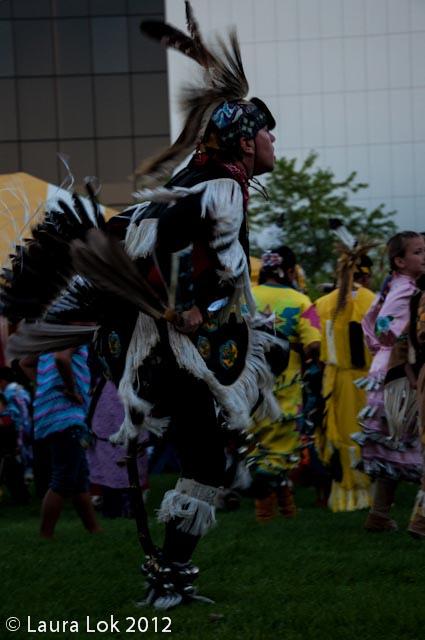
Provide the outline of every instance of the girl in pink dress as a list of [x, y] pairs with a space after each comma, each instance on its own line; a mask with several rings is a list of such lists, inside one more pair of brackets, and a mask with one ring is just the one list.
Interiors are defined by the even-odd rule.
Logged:
[[384, 383], [388, 370], [391, 353], [396, 342], [407, 339], [406, 331], [409, 320], [410, 299], [416, 290], [416, 279], [425, 272], [425, 242], [420, 234], [408, 231], [397, 234], [390, 239], [387, 245], [392, 275], [385, 284], [383, 290], [377, 297], [362, 323], [368, 347], [374, 355], [368, 378], [358, 381], [359, 386], [363, 386], [368, 392], [368, 404], [359, 415], [359, 421], [363, 428], [363, 432], [352, 437], [362, 446], [362, 470], [376, 480], [374, 490], [373, 503], [365, 524], [366, 529], [376, 531], [396, 529], [398, 525], [390, 517], [389, 512], [393, 502], [398, 481], [402, 479], [416, 482], [420, 481], [423, 463], [420, 440], [416, 429], [406, 429], [402, 436], [393, 433], [385, 414], [384, 401]]

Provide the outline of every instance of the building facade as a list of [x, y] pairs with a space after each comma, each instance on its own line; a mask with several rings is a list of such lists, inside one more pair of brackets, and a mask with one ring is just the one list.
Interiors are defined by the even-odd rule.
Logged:
[[[359, 193], [357, 203], [371, 209], [384, 202], [387, 209], [397, 209], [396, 223], [403, 229], [425, 231], [425, 1], [419, 0], [191, 0], [204, 33], [222, 32], [231, 24], [236, 24], [252, 94], [266, 100], [276, 117], [277, 155], [304, 159], [312, 148], [319, 154], [318, 164], [333, 170], [339, 179], [353, 171], [357, 171], [359, 181], [369, 183], [369, 188]], [[173, 139], [178, 133], [177, 87], [194, 72], [194, 65], [174, 51], [168, 54], [171, 131]], [[177, 0], [166, 0], [166, 16], [175, 25], [184, 25], [184, 3]]]
[[60, 184], [65, 176], [65, 169], [58, 153], [67, 158], [79, 188], [86, 176], [98, 176], [102, 184], [101, 201], [106, 204], [117, 208], [130, 202], [135, 186], [133, 171], [145, 157], [169, 144], [169, 112], [167, 86], [166, 54], [155, 44], [140, 35], [139, 26], [142, 19], [164, 19], [164, 0], [0, 0], [0, 173], [27, 172], [55, 184]]

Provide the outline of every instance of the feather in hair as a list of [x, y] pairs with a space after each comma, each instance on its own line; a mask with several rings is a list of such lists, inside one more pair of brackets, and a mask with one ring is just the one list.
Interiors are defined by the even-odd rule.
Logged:
[[159, 42], [166, 47], [175, 49], [200, 64], [203, 64], [203, 59], [200, 55], [199, 51], [191, 38], [178, 29], [169, 24], [156, 21], [145, 21], [139, 26], [143, 34]]
[[[201, 81], [183, 86], [179, 102], [182, 111], [187, 117], [196, 108], [208, 106], [214, 104], [213, 110], [224, 101], [235, 101], [245, 99], [249, 89], [243, 66], [236, 31], [229, 31], [229, 46], [219, 37], [218, 42], [221, 55], [217, 56], [215, 65], [209, 68], [207, 73], [203, 73]], [[199, 135], [202, 137], [204, 130]]]
[[185, 0], [186, 18], [186, 24], [194, 46], [198, 53], [198, 57], [197, 59], [200, 64], [206, 68], [213, 62], [213, 58], [204, 43], [200, 30], [199, 25], [196, 19], [191, 5], [189, 1]]
[[151, 186], [158, 184], [169, 176], [178, 164], [192, 152], [202, 139], [213, 112], [224, 101], [234, 101], [246, 99], [249, 87], [243, 66], [237, 34], [234, 29], [229, 32], [229, 45], [219, 36], [217, 50], [213, 51], [205, 46], [190, 3], [186, 0], [186, 20], [191, 38], [171, 25], [151, 22], [142, 22], [141, 27], [142, 32], [151, 37], [195, 60], [203, 69], [202, 79], [198, 83], [183, 87], [180, 103], [185, 123], [179, 137], [170, 147], [144, 162], [135, 172], [136, 176], [141, 177], [144, 185]]
[[336, 236], [347, 248], [352, 249], [356, 246], [357, 240], [348, 230], [339, 218], [329, 218], [329, 226], [331, 230]]
[[190, 113], [184, 127], [176, 141], [169, 147], [143, 162], [135, 172], [136, 177], [141, 177], [141, 186], [148, 187], [154, 187], [172, 176], [173, 171], [195, 148], [200, 140], [199, 135], [200, 130], [204, 127], [204, 121], [209, 121], [214, 108], [210, 104], [202, 108], [194, 108], [192, 113]]

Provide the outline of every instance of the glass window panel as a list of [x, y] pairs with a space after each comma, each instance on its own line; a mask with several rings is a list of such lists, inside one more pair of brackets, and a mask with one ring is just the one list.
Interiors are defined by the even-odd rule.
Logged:
[[53, 73], [53, 56], [52, 43], [51, 22], [46, 20], [39, 20], [35, 21], [25, 20], [15, 22], [16, 46], [16, 66], [18, 75], [48, 75]]
[[23, 139], [43, 139], [56, 137], [56, 114], [54, 84], [53, 78], [38, 78], [36, 79], [22, 79], [18, 80], [18, 94], [21, 135]]
[[25, 172], [49, 182], [55, 185], [59, 183], [58, 171], [57, 142], [27, 142], [22, 144], [22, 170]]
[[166, 58], [166, 52], [165, 48], [155, 41], [143, 35], [140, 30], [140, 25], [141, 19], [138, 15], [130, 18], [130, 40], [131, 70], [136, 72], [145, 71], [165, 71], [167, 67]]
[[126, 18], [116, 17], [111, 18], [96, 18], [92, 19], [93, 40], [94, 64], [94, 69], [95, 73], [115, 73], [128, 71], [128, 56], [127, 29]]
[[169, 136], [158, 136], [156, 137], [149, 137], [137, 138], [135, 141], [136, 167], [140, 165], [143, 161], [161, 151], [166, 149], [170, 144]]
[[0, 21], [0, 76], [13, 76], [15, 72], [14, 57], [13, 47], [12, 28], [11, 22], [7, 21]]
[[14, 173], [20, 171], [19, 162], [18, 147], [18, 143], [2, 143], [1, 147], [0, 160], [0, 174]]
[[0, 16], [1, 18], [5, 18], [10, 17], [11, 13], [11, 1], [9, 0], [3, 0], [0, 4]]
[[[83, 185], [85, 176], [93, 176], [97, 174], [95, 159], [95, 144], [93, 140], [85, 140], [83, 141], [60, 141], [60, 147], [61, 153], [65, 154], [71, 170], [77, 185]], [[66, 171], [62, 163], [59, 164], [60, 172], [60, 181], [62, 182], [66, 176]]]
[[130, 81], [128, 76], [99, 76], [95, 77], [96, 131], [98, 136], [130, 136], [132, 132], [131, 125], [130, 92]]
[[93, 137], [93, 105], [91, 79], [88, 77], [68, 77], [58, 79], [58, 110], [59, 136], [62, 138]]
[[126, 15], [127, 11], [126, 6], [126, 0], [90, 0], [90, 9], [92, 15], [99, 15], [108, 14], [113, 15], [115, 14]]
[[53, 7], [53, 14], [57, 16], [81, 16], [88, 15], [88, 8], [89, 0], [55, 0]]
[[5, 140], [13, 140], [17, 138], [16, 100], [15, 99], [15, 80], [0, 80], [0, 93], [1, 97], [0, 104], [0, 141]]
[[118, 210], [126, 208], [132, 204], [134, 204], [134, 199], [131, 194], [135, 191], [135, 187], [133, 183], [129, 181], [123, 182], [102, 182], [102, 188], [100, 196], [101, 204]]
[[109, 182], [126, 182], [128, 177], [133, 171], [133, 167], [132, 144], [130, 139], [117, 139], [115, 140], [98, 140], [97, 142], [99, 169], [99, 176], [102, 181]]
[[71, 19], [64, 20], [57, 20], [54, 27], [57, 35], [57, 72], [60, 74], [82, 74], [91, 72], [91, 51], [89, 25], [89, 19]]
[[169, 132], [169, 118], [167, 77], [166, 72], [165, 73], [149, 74], [135, 75], [132, 77], [133, 83], [134, 107], [135, 119], [135, 135], [167, 135]]
[[101, 199], [103, 204], [126, 203], [130, 203], [132, 200], [131, 194], [134, 190], [133, 182], [129, 177], [132, 173], [134, 169], [133, 164], [133, 156], [131, 139], [119, 139], [115, 140], [97, 140], [99, 178], [100, 178], [102, 185]]
[[13, 3], [13, 12], [15, 17], [23, 18], [38, 17], [48, 17], [51, 15], [50, 10], [51, 4], [50, 0], [15, 0]]
[[164, 0], [129, 0], [128, 2], [129, 14], [157, 14], [162, 17], [164, 16]]

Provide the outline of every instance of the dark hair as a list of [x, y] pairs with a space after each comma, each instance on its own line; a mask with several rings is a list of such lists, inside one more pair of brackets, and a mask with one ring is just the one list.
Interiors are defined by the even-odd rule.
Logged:
[[[269, 279], [275, 279], [282, 284], [288, 284], [292, 285], [292, 283], [287, 277], [287, 270], [295, 268], [297, 262], [295, 254], [289, 247], [283, 245], [278, 248], [271, 250], [271, 252], [279, 255], [282, 259], [282, 263], [277, 267], [262, 267], [259, 273], [258, 282], [260, 285]], [[284, 274], [283, 277], [279, 276], [278, 269], [282, 270]]]
[[370, 272], [370, 270], [373, 266], [373, 262], [371, 258], [367, 254], [363, 254], [360, 258], [356, 263], [354, 275], [353, 274], [354, 279], [359, 279], [363, 277]]
[[387, 243], [387, 248], [390, 265], [390, 269], [393, 271], [397, 271], [398, 269], [395, 263], [395, 258], [400, 257], [404, 257], [407, 245], [409, 240], [415, 238], [422, 238], [422, 234], [412, 231], [404, 231], [393, 235]]
[[424, 292], [425, 290], [425, 274], [423, 274], [417, 278], [416, 283], [417, 288], [422, 292]]
[[[217, 148], [205, 147], [205, 152], [209, 158], [218, 162], [232, 162], [243, 159], [243, 153], [240, 145], [239, 138], [232, 143], [233, 144], [229, 144], [225, 147], [221, 146]], [[214, 125], [208, 125], [207, 132], [211, 135], [215, 129]]]

